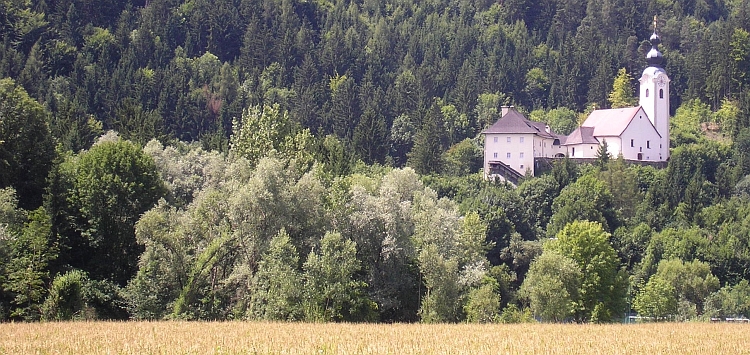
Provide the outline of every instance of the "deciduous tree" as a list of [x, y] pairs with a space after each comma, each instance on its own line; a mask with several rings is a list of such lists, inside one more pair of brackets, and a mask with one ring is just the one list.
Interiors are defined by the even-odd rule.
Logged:
[[607, 322], [616, 319], [624, 309], [628, 278], [624, 271], [620, 269], [619, 260], [615, 251], [609, 243], [610, 234], [605, 231], [599, 223], [587, 221], [575, 221], [568, 224], [556, 235], [557, 238], [544, 244], [545, 252], [551, 251], [559, 253], [575, 261], [583, 274], [581, 289], [581, 301], [574, 315], [577, 321]]

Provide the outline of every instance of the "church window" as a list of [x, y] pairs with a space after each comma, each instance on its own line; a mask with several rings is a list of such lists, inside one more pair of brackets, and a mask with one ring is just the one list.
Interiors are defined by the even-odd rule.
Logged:
[[647, 141], [647, 149], [650, 149], [650, 141]]
[[524, 143], [524, 137], [520, 137], [519, 139], [519, 143]]
[[572, 150], [572, 156], [575, 156], [575, 147], [573, 147]]
[[510, 143], [511, 141], [511, 137], [507, 137], [506, 141], [508, 142], [506, 143]]
[[524, 169], [524, 165], [522, 163], [520, 166], [521, 171], [522, 170]]
[[498, 137], [494, 137], [494, 142], [497, 143], [498, 141]]
[[659, 94], [659, 98], [661, 99], [665, 98], [663, 96], [663, 89], [660, 89]]
[[649, 89], [646, 89], [645, 93], [645, 97], [649, 97]]
[[525, 153], [521, 152], [520, 151], [519, 158], [524, 158], [524, 154]]
[[498, 153], [496, 151], [494, 154], [494, 158], [497, 158], [498, 157]]
[[511, 158], [511, 154], [509, 151], [506, 155], [506, 158]]
[[633, 147], [634, 147], [634, 139], [631, 139], [630, 142], [630, 146]]

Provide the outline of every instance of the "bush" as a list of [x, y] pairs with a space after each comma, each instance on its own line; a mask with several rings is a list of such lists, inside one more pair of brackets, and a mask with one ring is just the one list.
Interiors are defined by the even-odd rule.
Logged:
[[47, 320], [70, 320], [81, 316], [86, 305], [85, 304], [83, 294], [83, 288], [88, 276], [83, 272], [79, 270], [74, 270], [57, 276], [54, 280], [48, 296], [42, 306], [42, 319]]

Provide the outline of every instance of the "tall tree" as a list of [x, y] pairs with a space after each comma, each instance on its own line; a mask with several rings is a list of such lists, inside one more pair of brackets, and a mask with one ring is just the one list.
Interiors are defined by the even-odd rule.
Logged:
[[554, 252], [545, 252], [534, 260], [519, 291], [520, 295], [529, 300], [532, 312], [543, 321], [560, 322], [574, 315], [580, 305], [581, 290], [583, 275], [581, 270], [574, 260]]
[[358, 124], [354, 130], [352, 144], [359, 158], [368, 164], [379, 163], [383, 163], [387, 150], [387, 131], [385, 122], [383, 117], [379, 115], [372, 109], [367, 109], [362, 115]]
[[356, 258], [356, 244], [352, 241], [343, 238], [340, 233], [327, 232], [321, 241], [320, 253], [311, 252], [303, 266], [304, 271], [303, 278], [306, 292], [304, 297], [303, 306], [306, 319], [313, 321], [362, 321], [373, 320], [375, 308], [374, 303], [366, 297], [363, 291], [364, 285], [361, 281], [357, 281], [355, 277], [360, 268], [360, 263]]
[[567, 225], [556, 235], [557, 239], [551, 240], [544, 245], [545, 252], [552, 251], [574, 260], [583, 273], [581, 288], [581, 300], [574, 315], [576, 321], [593, 322], [606, 322], [615, 320], [624, 310], [628, 279], [626, 273], [620, 269], [619, 260], [615, 251], [609, 242], [610, 234], [605, 231], [599, 223], [586, 221], [576, 221]]
[[618, 108], [634, 106], [636, 104], [636, 100], [634, 96], [632, 85], [632, 78], [625, 68], [621, 68], [614, 80], [612, 90], [609, 94], [608, 99], [611, 108]]
[[269, 249], [265, 254], [258, 267], [258, 271], [253, 280], [254, 291], [252, 296], [251, 317], [255, 319], [266, 320], [281, 320], [286, 321], [301, 320], [303, 316], [303, 311], [301, 307], [302, 291], [299, 286], [302, 280], [299, 270], [299, 256], [286, 231], [282, 230], [271, 240]]
[[55, 156], [54, 144], [47, 123], [47, 113], [40, 104], [28, 96], [27, 92], [11, 79], [1, 79], [0, 84], [0, 115], [0, 188], [13, 187], [19, 196], [20, 207], [26, 209], [34, 209], [42, 205], [42, 195], [46, 186], [46, 178], [52, 166], [52, 162]]
[[53, 188], [60, 192], [61, 196], [55, 198], [58, 204], [52, 204], [55, 227], [61, 242], [61, 262], [88, 272], [95, 280], [108, 280], [122, 286], [135, 274], [139, 257], [143, 249], [135, 240], [135, 224], [143, 213], [153, 207], [166, 192], [152, 159], [139, 148], [128, 141], [105, 141], [95, 145], [88, 151], [67, 158], [60, 168], [60, 177]]
[[445, 149], [443, 144], [444, 132], [442, 129], [442, 124], [441, 113], [437, 104], [433, 104], [427, 115], [424, 117], [422, 126], [417, 132], [414, 141], [414, 145], [408, 156], [407, 164], [421, 174], [427, 174], [440, 172], [443, 166], [442, 155]]

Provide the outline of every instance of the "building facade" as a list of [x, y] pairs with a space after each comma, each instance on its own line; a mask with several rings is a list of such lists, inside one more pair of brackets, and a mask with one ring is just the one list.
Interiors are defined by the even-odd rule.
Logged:
[[662, 66], [663, 58], [657, 46], [661, 43], [654, 20], [654, 32], [650, 39], [652, 47], [646, 57], [649, 66], [644, 70], [640, 78], [639, 106], [604, 110], [594, 110], [580, 127], [567, 136], [556, 134], [545, 123], [530, 121], [512, 107], [503, 107], [500, 119], [483, 132], [485, 139], [484, 164], [484, 178], [497, 177], [516, 180], [521, 176], [535, 173], [535, 158], [557, 158], [566, 156], [574, 159], [581, 158], [595, 158], [600, 146], [606, 142], [610, 156], [632, 161], [663, 162], [669, 160], [669, 78]]

